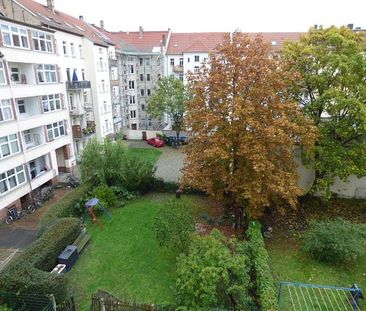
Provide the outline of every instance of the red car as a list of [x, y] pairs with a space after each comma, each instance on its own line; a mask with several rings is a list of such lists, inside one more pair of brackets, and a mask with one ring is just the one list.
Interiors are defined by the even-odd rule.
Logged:
[[152, 138], [148, 139], [147, 138], [147, 143], [155, 147], [164, 147], [165, 144], [163, 140], [157, 137]]

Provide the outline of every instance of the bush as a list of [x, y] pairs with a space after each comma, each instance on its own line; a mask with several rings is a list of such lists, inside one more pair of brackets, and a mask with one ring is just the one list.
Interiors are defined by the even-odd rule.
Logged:
[[174, 199], [167, 202], [159, 211], [154, 221], [154, 227], [159, 244], [172, 250], [180, 252], [185, 252], [188, 248], [191, 235], [195, 230], [193, 218], [190, 212], [190, 208], [184, 204], [181, 200], [174, 200]]
[[147, 191], [154, 178], [155, 168], [154, 164], [129, 152], [125, 144], [121, 141], [112, 142], [107, 139], [103, 144], [95, 140], [91, 140], [83, 151], [80, 168], [83, 181], [89, 182], [95, 186], [103, 184], [110, 186], [115, 186], [128, 191], [139, 191], [143, 192]]
[[333, 263], [338, 263], [351, 262], [362, 256], [366, 255], [365, 243], [366, 239], [366, 226], [364, 225], [352, 223], [341, 218], [331, 221], [318, 221], [311, 223], [309, 228], [304, 237], [304, 242], [303, 247], [305, 251], [309, 253], [318, 260]]
[[41, 220], [41, 226], [47, 226], [47, 224], [54, 222], [57, 218], [66, 217], [71, 217], [80, 216], [80, 211], [76, 207], [80, 200], [86, 196], [91, 189], [91, 185], [87, 183], [83, 183], [78, 187], [72, 190], [68, 193], [60, 200], [54, 204], [46, 211]]
[[109, 208], [114, 207], [117, 201], [117, 197], [111, 188], [104, 184], [103, 184], [93, 189], [92, 194], [92, 196], [98, 198], [99, 201], [107, 208]]
[[277, 310], [278, 308], [277, 292], [275, 284], [269, 265], [269, 257], [265, 247], [260, 224], [252, 221], [250, 223], [246, 233], [249, 240], [248, 243], [249, 250], [251, 255], [251, 259], [253, 266], [254, 277], [256, 282], [255, 287], [257, 296], [259, 301], [258, 302], [262, 310], [271, 311]]
[[190, 310], [206, 310], [214, 308], [226, 308], [240, 310], [249, 310], [250, 300], [248, 291], [250, 282], [249, 271], [250, 266], [249, 259], [246, 255], [243, 244], [233, 239], [228, 241], [218, 230], [213, 230], [210, 236], [196, 236], [192, 241], [187, 255], [183, 254], [178, 258], [177, 265], [177, 272], [176, 291], [178, 303]]
[[5, 291], [45, 295], [54, 294], [58, 302], [62, 301], [66, 298], [67, 286], [67, 279], [66, 275], [62, 275], [50, 274], [51, 269], [57, 264], [57, 256], [63, 251], [65, 247], [73, 242], [80, 232], [80, 228], [79, 221], [74, 218], [61, 218], [47, 230], [28, 248], [22, 253], [11, 261], [0, 273], [0, 288]]

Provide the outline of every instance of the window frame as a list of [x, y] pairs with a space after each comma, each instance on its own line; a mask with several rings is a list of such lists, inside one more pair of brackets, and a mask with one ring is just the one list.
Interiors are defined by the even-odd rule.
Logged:
[[[14, 120], [14, 115], [12, 107], [12, 104], [10, 99], [4, 99], [0, 101], [0, 123], [3, 122]], [[5, 119], [4, 116], [5, 115], [3, 111], [4, 111], [5, 108], [8, 108], [10, 112], [11, 116], [11, 118]], [[5, 105], [6, 101], [9, 104]]]
[[[0, 137], [0, 139], [6, 138], [6, 140], [7, 141], [3, 142], [0, 141], [0, 159], [3, 159], [9, 157], [13, 155], [19, 154], [21, 152], [20, 143], [19, 137], [17, 133], [13, 134], [12, 134]], [[9, 154], [5, 155], [4, 156], [3, 150], [3, 146], [4, 146], [6, 145], [8, 146]], [[12, 143], [13, 143], [15, 142], [17, 147], [17, 151], [14, 152], [13, 149]], [[16, 138], [11, 138], [11, 136], [13, 136]]]
[[[41, 97], [42, 105], [42, 110], [44, 114], [52, 113], [53, 112], [62, 110], [62, 108], [61, 95], [57, 93], [58, 94], [50, 94], [44, 95]], [[45, 104], [48, 106], [46, 110], [45, 106], [46, 107]]]
[[[2, 196], [24, 184], [28, 181], [27, 180], [25, 172], [24, 165], [20, 165], [18, 166], [13, 168], [2, 173], [0, 173], [0, 184], [4, 182], [7, 188], [5, 192], [1, 192], [1, 185], [0, 188], [0, 196]], [[15, 185], [11, 187], [10, 181], [11, 179], [15, 180]], [[24, 181], [20, 182], [19, 176], [23, 174], [23, 180]], [[14, 171], [13, 174], [9, 172]]]
[[[24, 49], [30, 49], [30, 45], [28, 33], [27, 29], [14, 25], [7, 24], [5, 23], [1, 23], [0, 26], [1, 28], [3, 45], [7, 47], [10, 47]], [[18, 37], [19, 46], [14, 44], [14, 40], [15, 36], [19, 36]], [[9, 38], [10, 42], [11, 43], [6, 43], [9, 42], [6, 38], [5, 40], [6, 35], [8, 35], [8, 40]], [[27, 39], [24, 43], [23, 39]], [[13, 30], [17, 28], [17, 31]], [[26, 47], [24, 44], [26, 41]]]
[[[58, 83], [57, 66], [53, 64], [37, 64], [37, 68], [36, 68], [38, 80], [38, 83], [44, 84], [51, 83]], [[52, 78], [51, 81], [47, 81], [47, 78], [51, 78], [53, 77], [55, 78], [53, 82]], [[52, 66], [55, 69], [51, 69]], [[45, 68], [49, 67], [48, 68], [48, 69]]]
[[[52, 141], [62, 137], [66, 136], [66, 125], [64, 120], [60, 121], [54, 122], [53, 123], [46, 125], [46, 128], [48, 141]], [[59, 134], [61, 133], [61, 128], [63, 132], [63, 134]], [[52, 133], [52, 135], [49, 134]], [[57, 132], [57, 136], [56, 134]]]
[[[50, 53], [54, 53], [53, 39], [51, 35], [44, 32], [33, 30], [32, 31], [32, 39], [34, 50], [42, 52]], [[34, 42], [37, 42], [39, 48], [37, 50], [36, 46], [36, 43]], [[44, 42], [44, 49], [42, 49], [42, 42]], [[41, 37], [42, 35], [43, 37], [43, 38]]]

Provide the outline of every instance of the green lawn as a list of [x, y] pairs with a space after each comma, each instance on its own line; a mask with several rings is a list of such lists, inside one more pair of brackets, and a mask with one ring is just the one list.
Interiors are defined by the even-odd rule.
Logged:
[[150, 148], [130, 148], [129, 151], [130, 153], [143, 158], [151, 162], [155, 163], [159, 158], [162, 152], [161, 150]]
[[[104, 231], [92, 223], [88, 223], [88, 231], [92, 234], [92, 239], [86, 250], [70, 273], [70, 292], [76, 299], [81, 310], [88, 310], [91, 294], [101, 288], [119, 297], [123, 297], [141, 302], [158, 303], [174, 303], [173, 288], [175, 284], [175, 255], [170, 253], [159, 246], [153, 230], [153, 218], [165, 201], [173, 196], [166, 194], [151, 194], [139, 199], [128, 203], [125, 207], [112, 210], [112, 220], [110, 221], [105, 217], [100, 217], [104, 224]], [[183, 196], [183, 200], [187, 201], [195, 210], [204, 203], [199, 196]]]
[[313, 259], [301, 250], [301, 240], [299, 237], [294, 239], [285, 237], [276, 237], [275, 239], [267, 240], [267, 247], [270, 257], [270, 261], [273, 273], [277, 281], [288, 281], [315, 284], [327, 285], [345, 287], [349, 287], [355, 283], [365, 291], [366, 289], [366, 258], [361, 258], [353, 265], [345, 265], [337, 266], [319, 262]]

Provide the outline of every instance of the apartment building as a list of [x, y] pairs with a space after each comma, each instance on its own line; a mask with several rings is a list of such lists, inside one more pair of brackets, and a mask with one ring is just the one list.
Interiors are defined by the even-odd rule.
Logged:
[[56, 52], [55, 35], [54, 31], [45, 27], [18, 22], [4, 17], [0, 17], [1, 41], [0, 66], [0, 219], [5, 217], [7, 208], [13, 206], [19, 207], [44, 185], [51, 182], [62, 171], [69, 171], [75, 163], [71, 124], [69, 120], [69, 109], [66, 99], [65, 85], [60, 74], [59, 58]]
[[54, 0], [47, 0], [46, 6], [31, 0], [11, 0], [21, 5], [25, 10], [33, 15], [45, 26], [55, 31], [55, 36], [58, 48], [57, 54], [60, 56], [61, 74], [67, 87], [69, 104], [71, 107], [71, 117], [77, 154], [80, 154], [83, 148], [94, 132], [98, 139], [102, 140], [107, 137], [113, 135], [113, 119], [111, 97], [109, 65], [109, 49], [113, 47], [114, 43], [94, 27], [86, 22], [82, 15], [78, 18], [68, 15], [55, 9]]
[[[116, 44], [115, 55], [115, 59], [110, 60], [113, 87], [112, 92], [113, 101], [115, 104], [115, 120], [120, 121], [119, 129], [144, 131], [161, 129], [165, 126], [163, 119], [153, 119], [147, 112], [148, 99], [152, 92], [157, 82], [164, 74], [164, 58], [166, 50], [168, 36], [170, 35], [170, 30], [166, 31], [144, 31], [141, 26], [138, 32], [108, 32], [104, 30], [104, 33]], [[114, 78], [118, 78], [118, 88], [117, 82]]]

